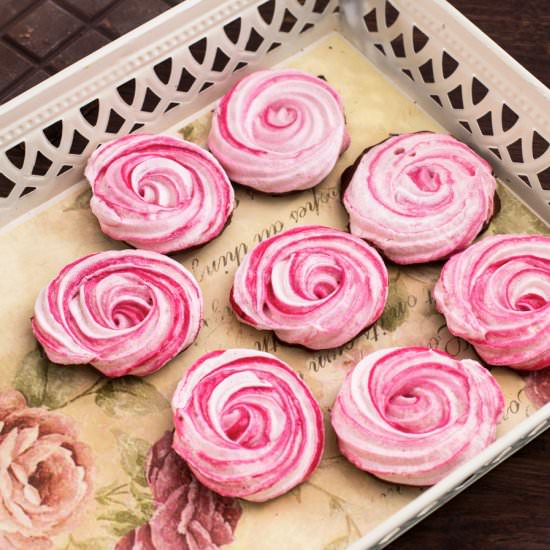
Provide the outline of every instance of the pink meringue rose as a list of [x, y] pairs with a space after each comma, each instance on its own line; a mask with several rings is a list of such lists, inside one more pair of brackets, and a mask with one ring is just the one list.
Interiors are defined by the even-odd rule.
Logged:
[[155, 252], [136, 250], [102, 252], [83, 257], [66, 266], [40, 293], [36, 302], [32, 327], [35, 335], [51, 361], [61, 364], [79, 364], [90, 363], [108, 377], [117, 377], [129, 374], [143, 376], [156, 371], [196, 339], [202, 320], [202, 294], [193, 276], [176, 261]]
[[277, 337], [286, 342], [298, 344], [314, 349], [325, 349], [339, 346], [354, 338], [359, 332], [376, 321], [383, 311], [388, 291], [388, 274], [385, 266], [377, 251], [357, 237], [332, 228], [320, 226], [302, 226], [285, 231], [258, 244], [244, 259], [236, 273], [230, 302], [239, 320], [263, 330], [274, 330]]
[[103, 232], [114, 239], [125, 241], [138, 248], [167, 253], [186, 249], [210, 241], [222, 231], [234, 206], [234, 192], [226, 174], [218, 162], [209, 152], [194, 144], [171, 136], [161, 135], [135, 134], [123, 136], [101, 146], [90, 156], [85, 173], [93, 192], [90, 207], [99, 220]]
[[470, 342], [483, 360], [490, 364], [507, 366], [521, 370], [535, 370], [550, 366], [550, 236], [538, 235], [498, 235], [483, 239], [461, 253], [454, 256], [445, 264], [434, 290], [437, 309], [444, 315], [450, 332]]
[[51, 537], [72, 527], [77, 523], [90, 499], [92, 492], [94, 468], [91, 450], [87, 445], [79, 441], [75, 425], [71, 418], [40, 408], [28, 407], [22, 394], [14, 389], [0, 393], [0, 545], [1, 549], [26, 550], [47, 550], [53, 547]]
[[470, 244], [493, 214], [493, 199], [496, 188], [496, 182], [490, 165], [467, 146], [448, 135], [421, 132], [394, 136], [367, 150], [354, 167], [354, 173], [344, 195], [343, 201], [350, 217], [350, 231], [372, 243], [389, 259], [401, 265], [433, 261], [444, 258]]
[[348, 375], [338, 394], [331, 417], [342, 454], [357, 467], [390, 482], [420, 486], [433, 485], [455, 468], [477, 454], [495, 440], [497, 423], [502, 415], [504, 404], [503, 395], [493, 376], [475, 360], [456, 360], [442, 352], [420, 347], [404, 347], [376, 351], [360, 361]]
[[258, 71], [242, 79], [222, 98], [214, 115], [208, 142], [209, 148], [224, 167], [232, 180], [263, 192], [280, 193], [310, 188], [321, 182], [331, 171], [340, 155], [349, 145], [349, 136], [345, 124], [342, 101], [339, 95], [331, 86], [321, 79], [297, 70], [279, 69]]
[[320, 462], [324, 441], [323, 419], [319, 405], [307, 387], [292, 369], [273, 355], [253, 350], [232, 349], [215, 351], [204, 355], [192, 365], [178, 385], [172, 400], [175, 429], [173, 447], [187, 463], [199, 481], [221, 495], [239, 497], [252, 501], [262, 502], [287, 492], [308, 477]]

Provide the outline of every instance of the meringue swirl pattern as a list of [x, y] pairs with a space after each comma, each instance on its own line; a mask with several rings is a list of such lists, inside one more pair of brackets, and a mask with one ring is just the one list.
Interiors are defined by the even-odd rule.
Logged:
[[216, 350], [203, 356], [192, 365], [178, 385], [172, 400], [175, 429], [173, 447], [187, 463], [199, 481], [217, 493], [226, 496], [240, 497], [250, 501], [261, 502], [274, 498], [290, 490], [310, 475], [320, 462], [324, 443], [324, 432], [322, 415], [319, 405], [307, 387], [292, 369], [274, 356], [267, 353], [245, 349]]
[[111, 238], [124, 241], [137, 248], [167, 253], [183, 250], [210, 241], [222, 231], [234, 206], [234, 192], [227, 176], [218, 162], [209, 152], [194, 144], [175, 137], [160, 135], [137, 134], [124, 136], [102, 145], [92, 155], [84, 172], [94, 192], [89, 206], [99, 221], [102, 231]]
[[470, 342], [483, 360], [490, 364], [507, 366], [520, 370], [535, 370], [550, 367], [550, 236], [540, 235], [498, 235], [483, 239], [463, 252], [452, 257], [444, 266], [434, 291], [437, 308], [445, 317], [450, 332]]
[[285, 231], [262, 242], [249, 252], [237, 270], [230, 299], [233, 310], [241, 321], [261, 330], [273, 330], [282, 341], [315, 349], [325, 349], [339, 346], [354, 338], [357, 334], [377, 320], [384, 308], [388, 291], [388, 275], [386, 267], [376, 250], [357, 237], [332, 228], [321, 226], [302, 226]]
[[260, 191], [278, 194], [311, 188], [322, 181], [333, 168], [340, 154], [348, 147], [350, 140], [346, 129], [342, 101], [338, 93], [322, 79], [297, 70], [259, 70], [238, 82], [221, 100], [214, 115], [208, 142], [209, 148], [226, 170], [231, 180]]
[[123, 250], [98, 253], [83, 257], [66, 266], [40, 293], [36, 302], [32, 326], [35, 335], [52, 362], [69, 365], [89, 363], [108, 377], [118, 377], [128, 374], [143, 376], [154, 372], [195, 340], [202, 322], [202, 293], [193, 275], [175, 261], [155, 252], [137, 250]]
[[348, 375], [339, 392], [331, 414], [332, 425], [335, 429], [342, 454], [357, 467], [390, 482], [421, 486], [433, 485], [455, 468], [477, 454], [495, 440], [497, 423], [502, 415], [504, 404], [503, 395], [493, 376], [475, 360], [456, 360], [444, 353], [421, 347], [405, 347], [376, 351], [360, 361]]
[[350, 217], [350, 231], [375, 245], [389, 259], [399, 264], [411, 264], [439, 260], [467, 247], [475, 238], [492, 216], [496, 182], [490, 165], [466, 145], [447, 135], [428, 132], [396, 135], [367, 150], [353, 168], [353, 175], [344, 194], [343, 202]]

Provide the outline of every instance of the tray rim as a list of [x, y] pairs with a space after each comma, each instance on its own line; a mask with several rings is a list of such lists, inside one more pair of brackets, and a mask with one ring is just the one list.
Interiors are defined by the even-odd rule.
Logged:
[[[213, 31], [222, 32], [223, 23], [253, 10], [266, 0], [189, 0], [173, 7], [38, 84], [0, 107], [0, 170], [13, 179], [20, 178], [25, 185], [33, 186], [40, 190], [15, 198], [10, 194], [6, 203], [0, 202], [0, 227], [12, 222], [81, 180], [83, 167], [50, 178], [46, 186], [34, 184], [29, 166], [15, 169], [5, 152], [20, 143], [44, 142], [43, 130], [67, 115], [74, 117], [81, 107], [107, 93], [116, 90], [118, 85], [152, 70], [156, 63], [169, 57], [174, 49], [186, 47]], [[328, 8], [334, 8], [338, 0], [329, 0], [323, 14], [308, 11], [316, 0], [290, 0], [307, 3], [298, 6], [316, 23], [307, 33], [294, 34], [291, 40], [268, 52], [271, 65], [292, 56], [298, 48], [307, 46], [312, 40], [338, 28], [338, 16]], [[138, 113], [150, 132], [158, 132], [189, 116], [189, 101], [185, 96], [177, 109], [162, 113]], [[195, 92], [193, 113], [220, 98], [214, 88], [203, 91]], [[248, 68], [224, 77], [227, 87], [252, 69], [262, 67], [261, 62], [247, 54]], [[117, 135], [93, 128], [102, 141], [113, 139]], [[148, 115], [159, 115], [156, 119]], [[212, 72], [204, 68], [207, 74]]]
[[[550, 101], [550, 90], [459, 11], [446, 1], [425, 0], [421, 3], [411, 0], [391, 0], [392, 4], [398, 7], [437, 43], [445, 53], [452, 52], [459, 54], [461, 71], [471, 77], [481, 79], [488, 90], [495, 90], [498, 102], [487, 105], [492, 123], [497, 125], [496, 131], [487, 133], [477, 127], [475, 118], [483, 113], [478, 111], [473, 120], [470, 115], [484, 104], [484, 100], [456, 107], [453, 103], [451, 115], [445, 101], [439, 109], [429, 94], [435, 93], [444, 99], [453, 92], [445, 83], [454, 79], [454, 73], [439, 75], [432, 81], [406, 76], [403, 67], [422, 69], [414, 64], [416, 54], [409, 54], [411, 64], [402, 64], [399, 55], [392, 55], [393, 42], [392, 25], [382, 31], [382, 36], [369, 41], [362, 25], [362, 15], [384, 0], [341, 0], [341, 24], [345, 36], [380, 70], [423, 109], [456, 137], [473, 147], [492, 164], [496, 174], [508, 183], [515, 195], [550, 226], [550, 189], [537, 182], [526, 183], [517, 173], [535, 176], [529, 172], [550, 169], [550, 148], [538, 156], [529, 156], [526, 145], [529, 137], [521, 131], [539, 133], [550, 143], [550, 118], [547, 113], [547, 106]], [[514, 122], [509, 128], [498, 126], [497, 106], [519, 112], [522, 128], [518, 129]], [[514, 159], [506, 145], [518, 138], [526, 138], [521, 151], [526, 158]], [[376, 49], [380, 41], [387, 50], [382, 53]], [[467, 121], [471, 128], [466, 129], [459, 119]], [[496, 154], [492, 147], [504, 154]], [[459, 84], [469, 84], [458, 79]]]

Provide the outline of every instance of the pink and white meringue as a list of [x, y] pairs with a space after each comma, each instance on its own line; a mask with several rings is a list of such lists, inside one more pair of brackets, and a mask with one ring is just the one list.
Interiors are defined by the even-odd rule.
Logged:
[[258, 71], [242, 79], [222, 98], [215, 112], [208, 141], [209, 148], [226, 170], [231, 180], [260, 191], [272, 193], [283, 193], [311, 188], [321, 182], [331, 171], [341, 153], [348, 147], [350, 140], [346, 129], [342, 101], [338, 93], [322, 79], [298, 70], [281, 69]]
[[379, 350], [362, 359], [348, 375], [339, 392], [331, 414], [331, 421], [338, 438], [339, 447], [343, 455], [357, 467], [390, 482], [421, 486], [433, 485], [455, 468], [477, 454], [495, 440], [497, 423], [503, 413], [504, 401], [502, 393], [493, 376], [474, 360], [457, 360], [442, 352], [420, 347], [404, 347]]
[[88, 255], [69, 264], [41, 291], [37, 299], [32, 324], [33, 332], [52, 362], [69, 365], [89, 363], [108, 377], [117, 377], [129, 374], [142, 376], [155, 372], [195, 340], [202, 322], [202, 293], [192, 274], [174, 260], [155, 252], [138, 250], [105, 251]]
[[222, 231], [234, 206], [234, 192], [227, 176], [218, 162], [209, 152], [194, 144], [175, 137], [162, 135], [136, 134], [123, 136], [101, 146], [90, 157], [85, 172], [93, 191], [90, 207], [98, 219], [104, 233], [115, 239], [124, 241], [138, 248], [164, 253], [179, 251], [208, 242]]
[[520, 370], [536, 370], [550, 366], [550, 236], [540, 235], [498, 235], [483, 239], [463, 252], [452, 257], [444, 266], [434, 290], [434, 296], [438, 310], [444, 315], [450, 332], [470, 342], [483, 360], [490, 364], [507, 366]]
[[342, 199], [350, 217], [350, 231], [375, 245], [389, 259], [399, 264], [411, 264], [438, 260], [466, 247], [472, 242], [493, 214], [493, 199], [496, 188], [496, 182], [490, 165], [466, 145], [447, 135], [428, 132], [396, 135], [367, 150], [351, 170], [355, 170]]
[[324, 442], [324, 429], [321, 409], [310, 391], [297, 374], [286, 364], [271, 354], [247, 349], [216, 350], [202, 356], [192, 365], [178, 385], [172, 400], [175, 429], [173, 447], [187, 463], [199, 481], [220, 495], [238, 497], [251, 501], [262, 502], [284, 494], [307, 478], [320, 463]]
[[376, 250], [357, 237], [329, 227], [311, 225], [290, 229], [263, 241], [248, 253], [237, 270], [230, 298], [231, 307], [240, 320], [261, 330], [273, 330], [282, 341], [315, 349], [325, 349], [339, 346], [354, 338], [362, 330], [376, 321], [382, 313], [388, 295], [388, 275], [386, 267]]

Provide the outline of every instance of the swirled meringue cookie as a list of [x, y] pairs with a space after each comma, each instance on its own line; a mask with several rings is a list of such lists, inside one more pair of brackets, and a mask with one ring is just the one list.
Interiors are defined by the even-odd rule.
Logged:
[[550, 366], [550, 236], [538, 235], [500, 235], [485, 238], [463, 252], [452, 257], [444, 266], [434, 290], [434, 296], [438, 310], [444, 315], [450, 332], [470, 342], [483, 360], [490, 364], [507, 366], [521, 370], [535, 370]]
[[178, 385], [172, 400], [175, 429], [173, 447], [187, 463], [199, 481], [217, 493], [226, 496], [240, 497], [251, 501], [262, 502], [287, 492], [308, 477], [320, 462], [324, 443], [324, 431], [322, 415], [319, 405], [307, 387], [290, 367], [271, 354], [245, 349], [216, 350], [203, 356], [192, 365]]
[[490, 165], [466, 145], [447, 135], [428, 132], [396, 135], [367, 150], [350, 170], [353, 174], [343, 197], [344, 205], [350, 216], [350, 232], [372, 243], [389, 259], [399, 264], [411, 264], [439, 260], [467, 247], [475, 238], [492, 216], [496, 182]]
[[493, 376], [475, 360], [456, 360], [444, 353], [421, 347], [404, 347], [376, 351], [359, 362], [344, 381], [332, 410], [331, 419], [342, 454], [357, 467], [390, 482], [421, 486], [432, 485], [440, 480], [456, 467], [474, 456], [495, 440], [497, 423], [500, 419], [504, 405], [503, 395]]
[[175, 261], [155, 252], [139, 250], [123, 250], [98, 253], [83, 257], [67, 265], [40, 293], [36, 301], [32, 327], [35, 335], [52, 362], [69, 365], [89, 363], [108, 377], [117, 377], [129, 374], [141, 376], [155, 372], [196, 339], [202, 320], [202, 293], [192, 274]]
[[215, 112], [208, 141], [209, 148], [226, 170], [231, 180], [263, 192], [282, 193], [310, 188], [321, 182], [331, 171], [341, 153], [348, 147], [350, 140], [346, 129], [342, 101], [338, 93], [322, 79], [297, 70], [259, 70], [238, 82], [222, 99]]
[[135, 134], [118, 138], [99, 147], [90, 158], [85, 171], [93, 192], [90, 207], [98, 219], [103, 232], [113, 239], [124, 241], [138, 248], [164, 253], [179, 251], [208, 242], [222, 231], [234, 206], [234, 192], [227, 176], [218, 162], [209, 152], [194, 144], [175, 137], [163, 135]]
[[386, 267], [376, 250], [360, 239], [342, 231], [322, 226], [302, 226], [285, 231], [262, 242], [249, 252], [237, 270], [230, 298], [231, 307], [241, 321], [261, 330], [273, 330], [280, 340], [293, 344], [297, 344], [313, 349], [325, 349], [339, 346], [354, 338], [357, 334], [377, 320], [384, 308], [388, 291], [388, 275]]

